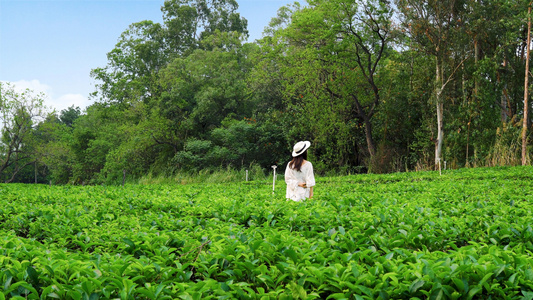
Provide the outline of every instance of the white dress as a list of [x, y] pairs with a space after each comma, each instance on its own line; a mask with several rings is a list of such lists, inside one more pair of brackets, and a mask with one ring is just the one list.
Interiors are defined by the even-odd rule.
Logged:
[[[315, 186], [315, 181], [312, 164], [308, 161], [305, 161], [301, 167], [301, 172], [290, 168], [288, 163], [285, 172], [285, 181], [287, 185], [286, 194], [286, 198], [296, 201], [301, 201], [310, 197], [310, 188]], [[306, 183], [306, 188], [298, 186], [298, 183]]]

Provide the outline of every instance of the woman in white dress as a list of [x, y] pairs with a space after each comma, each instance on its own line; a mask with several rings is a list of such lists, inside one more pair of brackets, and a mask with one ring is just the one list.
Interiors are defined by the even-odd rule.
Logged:
[[293, 148], [292, 156], [293, 158], [287, 165], [285, 172], [285, 180], [287, 185], [286, 194], [286, 198], [296, 201], [301, 201], [307, 198], [313, 198], [313, 188], [315, 185], [315, 181], [312, 164], [307, 159], [307, 150], [310, 146], [310, 141], [299, 141]]

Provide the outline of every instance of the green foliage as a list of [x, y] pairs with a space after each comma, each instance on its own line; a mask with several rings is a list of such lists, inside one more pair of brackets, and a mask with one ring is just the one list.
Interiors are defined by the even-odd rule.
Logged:
[[[258, 65], [263, 69], [272, 70], [277, 67], [279, 76], [280, 88], [286, 108], [282, 111], [288, 115], [284, 119], [287, 129], [287, 140], [309, 139], [316, 145], [316, 157], [329, 168], [338, 168], [361, 165], [365, 157], [375, 155], [373, 119], [380, 101], [381, 80], [376, 75], [382, 67], [382, 60], [388, 53], [391, 27], [389, 22], [392, 11], [385, 3], [367, 2], [340, 1], [310, 1], [307, 7], [294, 6], [280, 11], [280, 16], [272, 23], [271, 36], [261, 41], [262, 51], [268, 53]], [[255, 80], [268, 80], [269, 74], [265, 72], [257, 72]]]
[[241, 182], [246, 179], [246, 171], [248, 171], [248, 181], [264, 180], [265, 178], [264, 169], [257, 164], [252, 164], [239, 170], [229, 166], [224, 169], [220, 168], [214, 169], [204, 169], [199, 171], [179, 170], [170, 175], [163, 174], [155, 176], [151, 173], [139, 179], [138, 183], [142, 185], [161, 184], [181, 184], [214, 183], [212, 184], [235, 182]]
[[161, 82], [165, 92], [158, 104], [160, 114], [172, 122], [173, 128], [181, 136], [188, 136], [187, 132], [193, 131], [195, 137], [204, 138], [213, 129], [219, 126], [226, 117], [239, 119], [250, 114], [250, 106], [245, 99], [245, 84], [244, 79], [249, 65], [245, 57], [247, 50], [240, 45], [240, 36], [233, 33], [216, 32], [203, 43], [213, 50], [196, 50], [189, 56], [176, 59], [162, 71]]
[[[394, 53], [387, 57], [379, 74], [380, 81], [384, 83], [381, 95], [382, 101], [375, 117], [375, 134], [378, 141], [378, 153], [374, 159], [370, 161], [370, 168], [372, 172], [379, 173], [393, 171], [403, 171], [411, 169], [424, 169], [423, 166], [432, 165], [431, 159], [434, 149], [434, 144], [432, 140], [432, 135], [434, 131], [434, 106], [426, 101], [431, 94], [432, 83], [427, 74], [431, 74], [434, 62], [428, 58], [412, 51], [407, 51], [399, 53]], [[413, 73], [413, 69], [418, 71]]]
[[[235, 1], [175, 1], [166, 1], [162, 9], [164, 20], [163, 24], [146, 21], [132, 24], [121, 36], [115, 48], [108, 55], [109, 62], [105, 68], [94, 69], [92, 74], [99, 82], [95, 96], [99, 102], [89, 108], [86, 115], [82, 116], [75, 122], [70, 145], [74, 158], [70, 181], [76, 183], [99, 183], [118, 184], [126, 173], [128, 180], [133, 181], [150, 173], [157, 177], [179, 172], [230, 166], [241, 168], [253, 162], [268, 166], [275, 161], [284, 137], [277, 132], [264, 132], [268, 128], [277, 128], [268, 123], [258, 125], [245, 122], [256, 117], [258, 99], [248, 95], [246, 78], [252, 66], [247, 56], [255, 49], [252, 45], [243, 45], [242, 41], [247, 35], [246, 22], [236, 11], [238, 6]], [[271, 155], [259, 152], [261, 144], [276, 144]]]
[[59, 116], [59, 120], [64, 124], [67, 126], [72, 127], [74, 123], [75, 120], [81, 115], [81, 111], [79, 107], [74, 107], [74, 105], [72, 105], [72, 106], [68, 108], [61, 111]]
[[283, 161], [286, 156], [284, 147], [279, 142], [282, 138], [280, 133], [276, 136], [275, 128], [269, 128], [265, 130], [265, 125], [260, 127], [255, 120], [246, 118], [246, 120], [238, 121], [230, 119], [223, 123], [223, 127], [216, 128], [211, 132], [211, 136], [209, 140], [205, 140], [189, 139], [186, 143], [184, 149], [176, 154], [173, 161], [179, 169], [189, 170], [213, 169], [218, 167], [231, 166], [242, 169], [244, 167], [254, 163], [266, 168]]
[[530, 225], [532, 196], [525, 187], [533, 178], [532, 167], [465, 169], [442, 172], [427, 172], [318, 178], [314, 198], [303, 202], [284, 200], [285, 187], [280, 180], [273, 195], [270, 179], [222, 184], [164, 184], [113, 186], [61, 186], [0, 184], [0, 296], [6, 299], [37, 299], [41, 298], [82, 299], [110, 298], [187, 299], [249, 298], [304, 299], [424, 299], [428, 298], [465, 299], [523, 299], [533, 293], [532, 272], [533, 231]]
[[46, 120], [38, 124], [36, 137], [40, 146], [40, 157], [37, 164], [45, 167], [45, 170], [39, 174], [39, 182], [47, 182], [51, 181], [57, 184], [68, 183], [73, 173], [72, 169], [75, 162], [75, 158], [71, 147], [72, 129], [69, 124], [71, 121], [74, 122], [73, 115], [66, 116], [62, 111], [63, 121], [54, 114], [50, 114]]
[[237, 13], [238, 3], [234, 0], [167, 0], [162, 8], [164, 21], [167, 28], [167, 37], [169, 41], [170, 48], [177, 52], [186, 54], [190, 51], [201, 47], [199, 43], [216, 32], [235, 32], [239, 34], [247, 35], [247, 20], [243, 18]]
[[510, 122], [503, 124], [503, 126], [497, 130], [496, 142], [489, 155], [488, 160], [491, 166], [503, 165], [516, 166], [521, 164], [521, 122], [518, 124], [511, 120]]
[[18, 177], [24, 177], [27, 166], [34, 164], [39, 156], [37, 148], [36, 137], [38, 134], [35, 129], [36, 125], [46, 116], [47, 110], [44, 104], [45, 95], [41, 93], [37, 94], [29, 89], [20, 92], [15, 89], [15, 86], [9, 83], [0, 82], [0, 180], [3, 182], [12, 182]]
[[157, 81], [157, 71], [169, 61], [168, 54], [163, 51], [164, 46], [163, 42], [164, 34], [164, 30], [160, 24], [149, 21], [144, 21], [130, 25], [128, 29], [122, 33], [116, 46], [112, 51], [108, 53], [108, 63], [107, 67], [92, 69], [91, 76], [100, 82], [97, 85], [97, 91], [93, 95], [94, 98], [99, 99], [106, 103], [128, 104], [136, 102], [140, 100], [145, 101], [149, 101], [152, 95], [157, 94], [158, 88], [155, 84]]
[[[281, 8], [265, 30], [263, 39], [247, 44], [247, 21], [239, 15], [237, 0], [167, 0], [161, 8], [163, 19], [161, 23], [147, 20], [131, 24], [118, 38], [117, 44], [108, 54], [107, 64], [90, 72], [97, 82], [92, 105], [83, 113], [75, 106], [33, 124], [24, 109], [11, 110], [19, 124], [30, 124], [32, 134], [21, 145], [28, 154], [16, 164], [13, 155], [6, 159], [6, 145], [17, 140], [4, 132], [0, 159], [10, 165], [0, 174], [1, 180], [31, 182], [36, 174], [40, 182], [87, 184], [117, 184], [141, 180], [169, 182], [194, 181], [194, 174], [202, 174], [202, 179], [229, 171], [221, 178], [239, 178], [230, 174], [253, 165], [265, 172], [274, 164], [282, 166], [289, 160], [291, 147], [298, 140], [312, 140], [310, 158], [319, 174], [387, 173], [393, 171], [434, 169], [438, 144], [442, 140], [442, 157], [448, 167], [510, 165], [517, 164], [520, 142], [516, 139], [517, 125], [523, 116], [525, 25], [528, 2], [493, 1], [488, 3], [471, 1], [381, 1], [311, 0], [304, 4], [295, 3]], [[437, 111], [444, 123], [441, 127], [434, 121]], [[6, 104], [4, 92], [0, 106], [14, 107]], [[293, 295], [303, 296], [293, 285]], [[331, 298], [343, 297], [340, 291]], [[437, 289], [432, 297], [441, 295]]]
[[181, 0], [167, 0], [161, 8], [163, 14], [164, 24], [145, 21], [131, 24], [121, 35], [114, 49], [108, 53], [108, 66], [91, 70], [91, 76], [98, 80], [97, 89], [93, 96], [105, 103], [129, 104], [141, 101], [149, 103], [160, 95], [159, 76], [159, 71], [165, 67], [174, 59], [181, 56], [185, 57], [195, 50], [201, 47], [202, 42], [216, 32], [235, 32], [239, 35], [247, 33], [246, 28], [247, 22], [236, 11], [238, 7], [237, 3], [232, 0], [225, 1], [199, 0], [195, 1]]

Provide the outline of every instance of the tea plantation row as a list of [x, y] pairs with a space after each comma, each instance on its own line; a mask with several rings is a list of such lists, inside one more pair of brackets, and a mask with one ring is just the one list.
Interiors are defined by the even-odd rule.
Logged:
[[122, 299], [440, 299], [533, 299], [533, 204], [533, 167], [450, 170], [440, 175], [434, 172], [318, 178], [314, 199], [299, 203], [284, 200], [284, 184], [279, 180], [274, 196], [268, 182], [220, 184], [129, 186], [124, 187], [92, 186], [0, 185], [0, 299], [65, 299], [88, 300], [115, 298]]

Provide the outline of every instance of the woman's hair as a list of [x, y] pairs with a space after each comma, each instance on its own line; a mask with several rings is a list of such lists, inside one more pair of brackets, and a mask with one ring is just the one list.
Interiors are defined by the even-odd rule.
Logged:
[[301, 171], [301, 167], [305, 159], [306, 161], [307, 159], [307, 149], [306, 151], [299, 155], [293, 158], [289, 164], [289, 167], [292, 169], [299, 171]]

